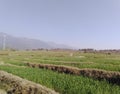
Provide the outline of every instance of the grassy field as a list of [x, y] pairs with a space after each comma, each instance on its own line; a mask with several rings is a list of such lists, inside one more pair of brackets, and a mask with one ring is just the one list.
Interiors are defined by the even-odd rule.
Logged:
[[[61, 52], [57, 51], [59, 52], [47, 51], [25, 51], [27, 52], [23, 51], [19, 52], [19, 51], [17, 52], [6, 52], [6, 55], [2, 55], [1, 53], [0, 57], [0, 61], [4, 61], [5, 63], [9, 63], [17, 65], [25, 65], [22, 63], [28, 62], [37, 63], [52, 64], [61, 65], [74, 66], [80, 68], [94, 68], [107, 70], [116, 71], [120, 71], [120, 54], [110, 54], [112, 55], [102, 54], [87, 53], [73, 52], [65, 51]], [[73, 56], [70, 56], [71, 53], [73, 53]]]
[[[49, 70], [43, 69], [28, 68], [24, 63], [28, 62], [35, 63], [49, 64], [62, 65], [71, 66], [81, 68], [88, 68], [103, 69], [109, 71], [116, 71], [120, 72], [120, 54], [113, 54], [107, 55], [109, 54], [96, 53], [98, 54], [92, 53], [84, 53], [68, 51], [5, 51], [1, 51], [0, 54], [0, 69], [19, 76], [26, 79], [30, 80], [48, 87], [53, 89], [56, 91], [61, 93], [62, 94], [119, 94], [120, 90], [120, 86], [118, 85], [109, 84], [107, 81], [101, 81], [95, 80], [91, 78], [80, 76], [69, 75], [62, 73], [54, 72]], [[71, 57], [71, 53], [73, 54]]]

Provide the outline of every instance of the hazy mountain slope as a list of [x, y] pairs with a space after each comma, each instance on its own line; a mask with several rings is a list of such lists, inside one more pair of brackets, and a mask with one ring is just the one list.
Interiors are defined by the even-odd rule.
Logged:
[[2, 49], [4, 37], [5, 35], [5, 41], [6, 39], [5, 45], [6, 43], [6, 48], [10, 48], [22, 50], [23, 48], [23, 50], [26, 49], [31, 49], [46, 48], [48, 49], [53, 48], [71, 48], [69, 47], [64, 45], [60, 45], [55, 43], [46, 42], [39, 40], [35, 39], [21, 38], [15, 37], [4, 33], [0, 33], [0, 48]]

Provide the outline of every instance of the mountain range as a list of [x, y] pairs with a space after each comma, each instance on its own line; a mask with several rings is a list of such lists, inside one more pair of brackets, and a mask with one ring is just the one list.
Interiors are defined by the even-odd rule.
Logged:
[[22, 50], [29, 49], [42, 49], [40, 48], [49, 49], [61, 48], [64, 49], [68, 49], [72, 48], [66, 45], [58, 44], [57, 44], [53, 42], [47, 42], [40, 40], [36, 39], [32, 39], [20, 37], [16, 37], [2, 32], [0, 32], [0, 49], [4, 48], [3, 47], [4, 44], [5, 46], [5, 48], [12, 49]]

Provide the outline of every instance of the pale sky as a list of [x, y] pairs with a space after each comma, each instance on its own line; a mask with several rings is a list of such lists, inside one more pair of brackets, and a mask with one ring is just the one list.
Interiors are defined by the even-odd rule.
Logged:
[[56, 43], [65, 44], [75, 47], [80, 48], [87, 48], [104, 49], [108, 48], [109, 49], [120, 49], [120, 42], [119, 44], [120, 38], [120, 0], [0, 0], [0, 32], [4, 32], [11, 35], [15, 36], [31, 38], [40, 39], [40, 40], [56, 42]]

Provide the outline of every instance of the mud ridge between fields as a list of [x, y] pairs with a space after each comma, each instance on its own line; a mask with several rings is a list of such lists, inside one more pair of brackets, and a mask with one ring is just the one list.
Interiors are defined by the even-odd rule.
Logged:
[[98, 69], [89, 69], [87, 68], [81, 69], [73, 67], [66, 66], [60, 65], [46, 64], [39, 64], [27, 63], [26, 62], [27, 66], [34, 68], [42, 68], [51, 70], [56, 71], [62, 73], [70, 74], [77, 75], [81, 75], [86, 77], [90, 77], [98, 80], [105, 80], [109, 82], [110, 83], [120, 85], [120, 72], [107, 71]]
[[0, 71], [0, 85], [2, 85], [3, 89], [4, 87], [7, 92], [7, 94], [60, 94], [56, 92], [55, 91], [45, 87], [39, 84], [37, 84], [33, 82], [23, 79], [17, 76], [11, 74], [4, 71]]

